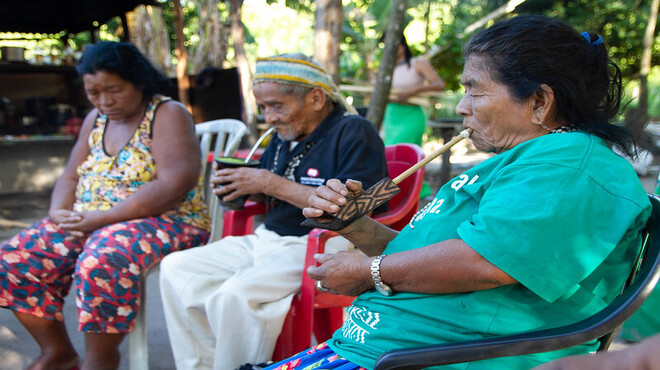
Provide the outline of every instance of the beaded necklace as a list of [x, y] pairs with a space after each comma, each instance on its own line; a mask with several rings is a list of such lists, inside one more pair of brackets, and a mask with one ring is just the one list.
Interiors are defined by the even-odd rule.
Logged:
[[550, 131], [550, 133], [565, 133], [570, 132], [577, 131], [577, 127], [573, 125], [566, 125], [557, 128]]
[[[284, 173], [284, 177], [290, 180], [295, 182], [295, 172], [299, 166], [303, 157], [306, 155], [309, 150], [314, 144], [314, 142], [308, 142], [305, 146], [304, 150], [298, 154], [292, 157], [288, 163]], [[280, 142], [278, 145], [271, 170], [274, 174], [278, 166], [279, 158], [284, 142]]]
[[[295, 182], [295, 172], [299, 166], [301, 161], [304, 156], [314, 144], [313, 142], [308, 142], [305, 146], [304, 150], [300, 153], [294, 156], [288, 163], [284, 173], [284, 177], [294, 182]], [[277, 146], [275, 155], [272, 166], [270, 172], [275, 173], [278, 166], [279, 158], [284, 142], [281, 141]], [[275, 208], [280, 204], [280, 200], [276, 198], [272, 197], [268, 197], [268, 203], [271, 208]]]

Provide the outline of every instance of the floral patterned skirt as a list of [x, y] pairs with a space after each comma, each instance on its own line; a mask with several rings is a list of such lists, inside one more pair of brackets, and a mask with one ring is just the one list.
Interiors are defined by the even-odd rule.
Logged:
[[300, 353], [290, 358], [274, 364], [264, 369], [265, 370], [316, 370], [334, 369], [337, 370], [367, 370], [352, 363], [338, 355], [324, 342], [318, 345]]
[[37, 317], [62, 321], [62, 305], [72, 283], [76, 290], [76, 303], [78, 310], [79, 331], [98, 333], [126, 333], [132, 331], [141, 293], [140, 277], [145, 270], [154, 265], [169, 253], [203, 244], [208, 240], [209, 232], [164, 215], [111, 224], [95, 231], [85, 240], [68, 238], [69, 234], [61, 229], [47, 218], [24, 230], [0, 246], [0, 306]]

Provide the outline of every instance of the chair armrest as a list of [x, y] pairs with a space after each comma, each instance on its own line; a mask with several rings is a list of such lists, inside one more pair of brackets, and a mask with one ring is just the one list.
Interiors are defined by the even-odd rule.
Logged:
[[251, 218], [256, 215], [267, 213], [267, 207], [265, 203], [258, 203], [249, 201], [244, 204], [244, 209], [240, 210], [228, 210], [224, 212], [223, 219], [223, 225], [222, 236], [240, 236], [253, 233], [253, 223]]
[[340, 235], [336, 232], [319, 228], [315, 228], [309, 233], [308, 238], [305, 261], [305, 269], [303, 272], [303, 289], [305, 289], [308, 284], [310, 289], [315, 289], [315, 281], [310, 278], [309, 277], [306, 272], [307, 267], [312, 266], [317, 266], [318, 264], [314, 257], [315, 254], [320, 253], [324, 253], [326, 242], [331, 238]]
[[[302, 296], [309, 297], [315, 297], [313, 301], [314, 308], [339, 307], [345, 307], [351, 304], [355, 297], [334, 294], [327, 292], [317, 292], [315, 285], [316, 281], [310, 278], [306, 272], [307, 267], [312, 266], [317, 266], [318, 264], [314, 258], [315, 253], [324, 253], [326, 242], [333, 237], [340, 236], [337, 232], [316, 228], [309, 233], [305, 262], [305, 269], [303, 272], [303, 278], [301, 290], [307, 292]], [[312, 304], [311, 300], [308, 304]]]

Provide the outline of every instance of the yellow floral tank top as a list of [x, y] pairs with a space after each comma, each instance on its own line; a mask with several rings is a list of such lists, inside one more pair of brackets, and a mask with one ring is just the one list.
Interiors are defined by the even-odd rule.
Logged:
[[[79, 178], [75, 196], [74, 211], [82, 212], [96, 210], [107, 210], [127, 198], [134, 193], [143, 185], [156, 178], [157, 174], [157, 168], [151, 152], [152, 138], [152, 124], [156, 109], [161, 103], [172, 99], [161, 95], [156, 95], [148, 104], [147, 109], [143, 118], [130, 140], [118, 153], [112, 156], [107, 155], [103, 147], [103, 137], [106, 126], [107, 116], [100, 114], [97, 118], [88, 139], [90, 153], [77, 170]], [[171, 216], [177, 216], [183, 221], [194, 226], [208, 230], [210, 226], [210, 222], [203, 199], [203, 178], [204, 174], [200, 174], [200, 178], [197, 186], [186, 194], [185, 199], [175, 208], [164, 214]]]

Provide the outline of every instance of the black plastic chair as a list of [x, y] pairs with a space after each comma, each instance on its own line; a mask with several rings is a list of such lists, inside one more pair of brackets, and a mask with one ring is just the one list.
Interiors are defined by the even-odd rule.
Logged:
[[629, 279], [629, 284], [611, 304], [593, 316], [573, 324], [555, 328], [480, 340], [390, 351], [380, 356], [374, 370], [396, 369], [400, 370], [421, 369], [426, 367], [483, 360], [492, 358], [524, 355], [558, 350], [582, 344], [598, 338], [600, 343], [598, 351], [607, 350], [617, 329], [638, 309], [654, 288], [660, 275], [660, 197], [649, 193], [653, 209], [644, 231], [644, 244], [634, 270]]

